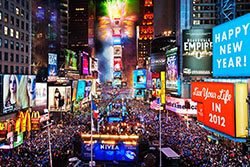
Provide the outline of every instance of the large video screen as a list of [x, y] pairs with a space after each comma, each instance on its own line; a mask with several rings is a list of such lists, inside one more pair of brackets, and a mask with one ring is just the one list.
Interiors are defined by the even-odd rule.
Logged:
[[43, 110], [47, 108], [47, 83], [36, 83], [36, 106], [33, 107], [33, 110], [36, 111], [42, 111], [40, 112], [45, 111]]
[[77, 91], [76, 100], [78, 101], [82, 100], [85, 96], [86, 81], [84, 80], [79, 80], [78, 83], [77, 87]]
[[8, 74], [3, 76], [3, 109], [1, 114], [6, 114], [11, 113], [20, 109], [25, 109], [29, 107], [32, 107], [36, 105], [36, 76], [32, 75], [10, 75]]
[[78, 70], [77, 67], [77, 55], [74, 51], [66, 49], [65, 50], [65, 69], [68, 70]]
[[85, 75], [89, 74], [89, 56], [86, 52], [82, 52], [82, 74], [87, 74]]
[[144, 98], [145, 96], [145, 90], [143, 89], [135, 89], [134, 92], [134, 97], [137, 98]]
[[133, 75], [134, 88], [138, 89], [139, 88], [146, 88], [146, 71], [145, 69], [141, 69], [139, 70], [134, 70]]
[[49, 86], [48, 89], [49, 100], [48, 109], [51, 111], [68, 111], [70, 110], [71, 96], [71, 87], [69, 86]]
[[[137, 146], [126, 145], [125, 143], [121, 142], [118, 143], [114, 145], [110, 145], [104, 144], [100, 142], [96, 142], [93, 146], [94, 160], [107, 161], [122, 161], [133, 162], [137, 160], [138, 148]], [[83, 144], [82, 142], [82, 158], [86, 160], [90, 159], [91, 145], [89, 144]]]

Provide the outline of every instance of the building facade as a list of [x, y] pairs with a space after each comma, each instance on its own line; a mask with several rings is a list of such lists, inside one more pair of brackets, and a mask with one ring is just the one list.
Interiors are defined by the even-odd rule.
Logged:
[[31, 60], [31, 0], [17, 0], [19, 1], [11, 0], [2, 0], [0, 3], [0, 30], [1, 28], [0, 35], [0, 73], [21, 74], [30, 74], [31, 68], [30, 70]]

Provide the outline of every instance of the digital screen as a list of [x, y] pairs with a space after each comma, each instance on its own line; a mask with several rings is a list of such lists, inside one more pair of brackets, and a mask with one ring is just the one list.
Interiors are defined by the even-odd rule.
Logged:
[[245, 15], [237, 18], [223, 24], [217, 26], [213, 28], [213, 76], [228, 77], [246, 76], [250, 76], [250, 49], [249, 45], [250, 41], [250, 28], [249, 24], [250, 14]]
[[47, 83], [36, 83], [36, 106], [33, 107], [33, 110], [36, 111], [42, 111], [40, 112], [45, 111], [43, 110], [47, 108]]
[[134, 88], [146, 88], [146, 71], [145, 69], [141, 69], [139, 70], [134, 70], [133, 75]]
[[85, 88], [84, 97], [88, 97], [92, 94], [89, 94], [93, 91], [94, 87], [94, 84], [92, 80], [85, 80], [86, 84]]
[[54, 76], [57, 76], [58, 73], [57, 68], [57, 54], [52, 53], [48, 53], [48, 81], [56, 81], [56, 77]]
[[121, 45], [121, 38], [119, 37], [113, 37], [113, 45]]
[[212, 65], [212, 30], [210, 29], [190, 29], [188, 30], [183, 30], [183, 75], [188, 76], [198, 76], [211, 75]]
[[192, 82], [191, 84], [192, 100], [198, 103], [197, 110], [197, 119], [205, 125], [211, 128], [226, 134], [234, 137], [235, 135], [235, 115], [234, 108], [235, 110], [234, 95], [235, 97], [234, 90], [234, 84], [232, 83], [206, 82]]
[[155, 54], [151, 54], [150, 57], [150, 64], [151, 72], [159, 73], [159, 72], [167, 70], [166, 69], [166, 58], [165, 54], [159, 53], [153, 53]]
[[83, 95], [85, 95], [86, 81], [84, 80], [78, 80], [77, 91], [76, 100], [78, 101], [82, 100], [85, 96]]
[[36, 105], [36, 76], [32, 75], [4, 75], [3, 80], [3, 110], [2, 114], [7, 114], [16, 111], [20, 109], [25, 109]]
[[117, 45], [113, 47], [113, 53], [114, 57], [122, 57], [122, 49], [121, 45]]
[[70, 110], [71, 96], [71, 87], [69, 86], [49, 86], [48, 89], [49, 91], [48, 96], [49, 100], [48, 109], [51, 111], [68, 111]]
[[112, 83], [113, 88], [114, 87], [119, 86], [121, 86], [122, 82], [121, 79], [114, 79]]
[[121, 71], [117, 71], [113, 73], [114, 78], [120, 78], [121, 80], [122, 76], [122, 72]]
[[78, 82], [77, 80], [74, 80], [72, 83], [73, 94], [72, 95], [72, 101], [75, 101], [77, 96], [77, 92]]
[[120, 58], [114, 58], [114, 71], [121, 71], [122, 69], [122, 59]]
[[82, 55], [82, 74], [89, 74], [89, 56], [83, 52]]
[[78, 70], [77, 67], [77, 55], [74, 51], [66, 49], [65, 50], [65, 69], [70, 70]]
[[107, 120], [109, 123], [115, 122], [119, 122], [123, 121], [123, 118], [121, 117], [115, 117], [109, 116], [108, 115]]
[[134, 97], [137, 98], [144, 98], [145, 96], [145, 90], [141, 89], [135, 89], [134, 92]]
[[[117, 144], [113, 145], [104, 144], [100, 142], [96, 142], [95, 144], [94, 142], [93, 148], [94, 160], [107, 161], [122, 161], [133, 162], [137, 160], [138, 151], [138, 147], [137, 146], [127, 145], [122, 142], [118, 142]], [[92, 144], [83, 144], [82, 142], [82, 158], [86, 160], [90, 159], [91, 145]]]
[[38, 8], [37, 6], [36, 16], [38, 20], [44, 20], [45, 16], [45, 9], [40, 6]]

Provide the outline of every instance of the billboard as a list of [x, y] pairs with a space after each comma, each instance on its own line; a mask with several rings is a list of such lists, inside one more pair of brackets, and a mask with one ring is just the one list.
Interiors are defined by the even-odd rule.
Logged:
[[2, 114], [7, 114], [16, 111], [20, 109], [25, 109], [29, 107], [32, 107], [36, 105], [36, 76], [34, 75], [22, 75], [6, 74], [8, 75], [3, 75], [3, 109], [1, 113]]
[[82, 74], [88, 75], [89, 73], [89, 56], [86, 52], [82, 52]]
[[65, 49], [65, 69], [68, 70], [78, 70], [77, 67], [77, 55], [74, 51], [67, 49]]
[[115, 45], [113, 48], [113, 56], [116, 57], [122, 57], [122, 49], [121, 45]]
[[69, 86], [49, 86], [48, 89], [48, 109], [51, 111], [68, 111], [70, 110], [71, 96], [71, 87]]
[[119, 58], [115, 57], [114, 58], [114, 71], [121, 71], [122, 69], [122, 59], [118, 57]]
[[228, 77], [233, 76], [231, 77], [242, 76], [250, 76], [250, 59], [249, 61], [250, 53], [250, 49], [249, 45], [250, 41], [250, 29], [249, 24], [250, 14], [246, 14], [246, 15], [239, 17], [228, 22], [220, 25], [213, 28], [213, 76], [223, 76]]
[[85, 96], [86, 81], [84, 80], [78, 80], [77, 90], [76, 97], [77, 102], [78, 101], [82, 100]]
[[56, 77], [58, 73], [57, 68], [57, 54], [52, 53], [48, 53], [48, 81], [55, 80], [56, 80], [56, 79], [55, 75]]
[[171, 49], [166, 52], [166, 86], [166, 91], [167, 93], [180, 95], [180, 80], [179, 76], [178, 59], [178, 47]]
[[198, 76], [211, 75], [212, 61], [212, 30], [210, 29], [191, 29], [189, 30], [183, 30], [183, 75], [188, 76]]
[[114, 87], [121, 86], [122, 82], [121, 79], [117, 78], [113, 80], [112, 86]]
[[[247, 111], [248, 113], [246, 100], [247, 96], [247, 84], [245, 84], [245, 89], [242, 85], [231, 83], [207, 82], [194, 82], [191, 84], [192, 100], [198, 102], [197, 109], [197, 115], [198, 121], [202, 122], [206, 126], [223, 133], [233, 137], [244, 137], [245, 133], [246, 133], [245, 129], [247, 128]], [[243, 126], [243, 129], [239, 128]]]
[[115, 71], [113, 74], [114, 79], [115, 78], [117, 78], [121, 79], [122, 77], [122, 72], [120, 71]]
[[[190, 99], [180, 98], [170, 97], [166, 96], [166, 103], [165, 107], [167, 111], [168, 110], [175, 112], [179, 114], [185, 114], [196, 115], [197, 113], [197, 103], [193, 101]], [[185, 104], [186, 101], [188, 101], [190, 105], [191, 106], [186, 107]]]
[[[93, 148], [93, 155], [95, 162], [96, 160], [103, 161], [120, 161], [133, 162], [137, 160], [138, 148], [137, 146], [129, 145], [128, 145], [123, 142], [119, 142], [115, 144], [105, 144], [101, 142], [98, 141], [94, 143]], [[91, 155], [91, 144], [86, 144], [82, 143], [81, 155], [84, 160], [89, 160]]]
[[33, 111], [42, 111], [40, 112], [45, 111], [43, 110], [47, 108], [47, 83], [36, 83], [36, 106], [33, 107]]
[[150, 54], [150, 62], [151, 72], [157, 72], [155, 73], [159, 72], [167, 70], [166, 69], [166, 58], [165, 54], [161, 53], [153, 53], [155, 54]]
[[117, 36], [113, 37], [113, 45], [121, 45], [121, 37], [115, 37]]
[[134, 88], [138, 89], [139, 88], [146, 88], [146, 69], [137, 69], [139, 70], [134, 70], [133, 73], [133, 78]]
[[135, 89], [134, 92], [134, 97], [137, 98], [144, 98], [145, 96], [145, 89]]
[[153, 88], [152, 74], [153, 73], [149, 70], [147, 70], [147, 76], [146, 79], [147, 79], [146, 83], [147, 81], [146, 85], [147, 89], [149, 89]]

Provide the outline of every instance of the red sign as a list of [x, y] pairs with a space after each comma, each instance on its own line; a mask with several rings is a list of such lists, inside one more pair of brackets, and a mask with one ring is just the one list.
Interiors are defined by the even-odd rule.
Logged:
[[235, 119], [234, 106], [235, 108], [234, 99], [234, 84], [232, 83], [225, 83], [205, 82], [194, 82], [191, 84], [192, 90], [192, 100], [198, 102], [197, 109], [197, 117], [198, 121], [202, 122], [204, 125], [216, 130], [234, 137], [235, 135]]
[[114, 71], [121, 71], [122, 67], [122, 62], [121, 58], [114, 58]]

